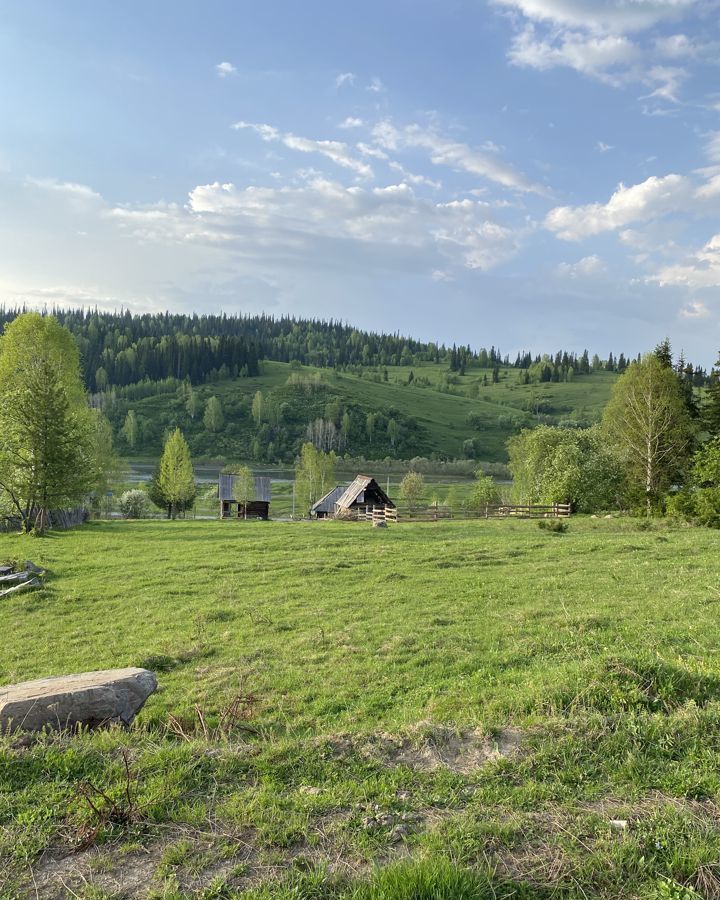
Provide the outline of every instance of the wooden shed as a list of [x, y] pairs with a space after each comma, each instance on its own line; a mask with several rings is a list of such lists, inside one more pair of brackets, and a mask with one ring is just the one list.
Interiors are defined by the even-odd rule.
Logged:
[[237, 499], [236, 492], [236, 476], [231, 474], [220, 474], [219, 479], [219, 488], [218, 492], [220, 504], [220, 515], [222, 519], [229, 518], [268, 519], [271, 496], [271, 479], [267, 477], [255, 477], [255, 490], [253, 500], [247, 503], [247, 511], [244, 504]]
[[370, 512], [374, 509], [388, 507], [394, 509], [395, 505], [373, 477], [359, 474], [335, 502], [335, 515], [341, 515], [347, 511], [354, 510], [365, 513]]
[[336, 503], [345, 492], [347, 487], [346, 485], [338, 485], [313, 504], [310, 510], [310, 517], [320, 519], [330, 518], [334, 516]]

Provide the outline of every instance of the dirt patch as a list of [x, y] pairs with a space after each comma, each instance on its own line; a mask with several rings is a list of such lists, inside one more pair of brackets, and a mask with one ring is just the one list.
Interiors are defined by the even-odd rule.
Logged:
[[359, 750], [365, 755], [381, 759], [384, 764], [390, 766], [405, 765], [421, 771], [431, 771], [443, 768], [462, 774], [470, 774], [497, 760], [510, 757], [519, 751], [522, 745], [523, 735], [519, 729], [507, 728], [490, 735], [480, 729], [460, 730], [427, 722], [421, 722], [403, 736], [380, 733]]

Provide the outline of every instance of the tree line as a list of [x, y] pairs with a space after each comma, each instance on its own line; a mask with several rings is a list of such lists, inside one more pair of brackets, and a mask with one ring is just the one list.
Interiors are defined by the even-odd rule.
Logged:
[[[51, 316], [72, 333], [81, 355], [83, 376], [87, 390], [92, 393], [149, 382], [188, 379], [194, 384], [245, 376], [257, 376], [262, 359], [327, 368], [407, 366], [430, 362], [447, 366], [452, 373], [464, 374], [468, 368], [492, 369], [541, 367], [541, 380], [564, 381], [569, 372], [582, 375], [602, 370], [623, 372], [631, 360], [622, 353], [617, 356], [610, 352], [607, 359], [565, 351], [542, 356], [523, 351], [513, 360], [493, 345], [490, 349], [425, 342], [401, 335], [361, 330], [339, 321], [263, 315], [193, 315], [173, 313], [134, 314], [129, 311], [105, 312], [95, 309], [52, 309]], [[0, 330], [27, 310], [0, 306]], [[689, 366], [695, 379], [707, 377], [702, 368]]]

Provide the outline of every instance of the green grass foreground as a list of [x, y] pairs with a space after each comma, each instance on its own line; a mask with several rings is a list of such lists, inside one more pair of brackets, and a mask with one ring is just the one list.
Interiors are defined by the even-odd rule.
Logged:
[[161, 685], [132, 728], [19, 742], [11, 736], [0, 740], [0, 897], [307, 898], [514, 898], [577, 897], [680, 898], [720, 896], [720, 561], [718, 532], [619, 519], [572, 519], [567, 534], [549, 534], [532, 521], [481, 521], [405, 524], [382, 530], [358, 523], [100, 522], [40, 540], [0, 534], [0, 558], [32, 559], [50, 569], [45, 590], [1, 601], [0, 684], [77, 671], [136, 665], [156, 670]]

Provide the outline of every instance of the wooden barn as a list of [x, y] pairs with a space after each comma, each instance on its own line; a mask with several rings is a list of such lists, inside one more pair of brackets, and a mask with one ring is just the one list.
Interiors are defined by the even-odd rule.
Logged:
[[364, 513], [370, 512], [374, 509], [384, 508], [388, 507], [394, 509], [395, 505], [373, 477], [359, 474], [335, 502], [335, 515], [341, 516], [350, 511], [356, 511]]
[[346, 485], [338, 485], [313, 504], [310, 510], [310, 514], [311, 518], [322, 519], [334, 517], [336, 503], [346, 491]]
[[229, 518], [268, 519], [271, 496], [271, 479], [267, 477], [255, 477], [255, 486], [254, 499], [247, 503], [247, 511], [244, 504], [237, 499], [236, 492], [236, 476], [229, 474], [220, 474], [219, 479], [219, 488], [218, 492], [220, 504], [220, 516], [224, 519]]

